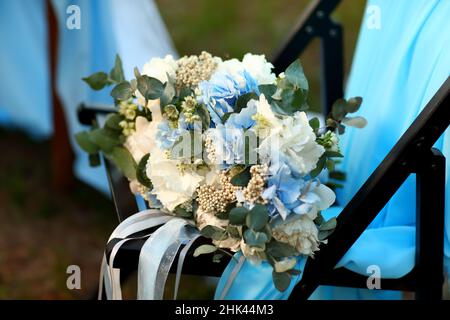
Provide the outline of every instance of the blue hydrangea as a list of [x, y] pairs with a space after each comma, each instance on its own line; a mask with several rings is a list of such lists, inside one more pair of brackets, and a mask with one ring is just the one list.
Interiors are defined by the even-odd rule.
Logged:
[[199, 84], [199, 88], [203, 94], [199, 98], [199, 102], [206, 105], [210, 114], [212, 122], [216, 125], [222, 123], [222, 118], [226, 113], [233, 112], [233, 108], [238, 97], [246, 93], [253, 92], [259, 95], [258, 83], [245, 69], [240, 75], [243, 80], [239, 82], [236, 76], [226, 73], [216, 73], [207, 81], [203, 81]]

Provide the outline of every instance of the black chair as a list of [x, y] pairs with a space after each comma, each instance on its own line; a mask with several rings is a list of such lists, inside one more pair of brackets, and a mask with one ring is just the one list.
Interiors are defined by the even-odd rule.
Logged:
[[[445, 158], [440, 151], [433, 148], [434, 144], [450, 124], [450, 77], [442, 86], [390, 152], [339, 215], [336, 229], [314, 258], [307, 261], [302, 279], [291, 294], [290, 299], [307, 299], [319, 285], [328, 285], [344, 287], [367, 288], [366, 277], [343, 268], [334, 269], [337, 263], [373, 220], [410, 174], [417, 174], [417, 193], [416, 264], [413, 270], [400, 279], [382, 279], [383, 289], [415, 292], [415, 299], [442, 299], [443, 271], [443, 254], [445, 187]], [[333, 101], [343, 96], [343, 68], [342, 27], [330, 19], [330, 15], [341, 0], [315, 0], [308, 9], [290, 38], [273, 61], [277, 72], [284, 69], [297, 58], [314, 37], [320, 37], [322, 41], [322, 60], [324, 113], [327, 114]], [[111, 192], [120, 222], [137, 211], [136, 199], [128, 190], [128, 182], [113, 165], [105, 161]], [[221, 263], [213, 263], [210, 256], [193, 257], [194, 244], [189, 251], [184, 264], [183, 273], [187, 274], [211, 276], [220, 276], [229, 260], [224, 258]], [[136, 270], [140, 249], [146, 239], [130, 240], [123, 245], [116, 256], [114, 267], [124, 270]], [[107, 111], [81, 106], [79, 112], [79, 119], [82, 124], [91, 125], [93, 121], [104, 116]], [[209, 242], [208, 238], [198, 238], [198, 245]], [[112, 247], [111, 243], [106, 250], [108, 256]]]

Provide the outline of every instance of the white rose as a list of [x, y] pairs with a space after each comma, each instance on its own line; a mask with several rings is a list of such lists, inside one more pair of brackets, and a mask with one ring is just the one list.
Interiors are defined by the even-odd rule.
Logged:
[[154, 148], [151, 153], [147, 165], [146, 172], [147, 176], [151, 181], [153, 185], [152, 194], [156, 195], [157, 199], [170, 211], [172, 211], [179, 205], [192, 199], [195, 192], [200, 183], [204, 180], [204, 177], [192, 170], [186, 168], [182, 171], [179, 170], [180, 160], [169, 159], [166, 153], [158, 148]]
[[273, 227], [272, 232], [273, 237], [278, 241], [290, 244], [290, 245], [296, 249], [298, 253], [310, 256], [319, 249], [318, 229], [313, 220], [306, 215], [290, 215], [291, 218], [281, 222]]
[[144, 156], [154, 149], [155, 145], [155, 137], [157, 125], [154, 121], [150, 122], [144, 117], [138, 116], [135, 121], [135, 127], [136, 129], [134, 133], [128, 136], [124, 145], [128, 150], [131, 154], [136, 162], [139, 162], [142, 158]]
[[[325, 151], [324, 147], [320, 145], [316, 142], [316, 136], [309, 124], [309, 122], [305, 112], [296, 112], [293, 116], [287, 117], [283, 117], [281, 121], [277, 123], [270, 120], [271, 125], [270, 136], [263, 140], [260, 146], [260, 152], [264, 155], [271, 155], [274, 157], [279, 151], [285, 158], [287, 163], [301, 174], [305, 175], [315, 169], [319, 159]], [[267, 115], [265, 119], [270, 119]]]
[[275, 82], [276, 78], [275, 74], [271, 70], [275, 67], [271, 63], [266, 61], [265, 55], [257, 55], [246, 53], [242, 61], [243, 66], [245, 70], [250, 73], [251, 76], [257, 80], [259, 84], [272, 84]]
[[177, 63], [174, 59], [172, 55], [167, 55], [163, 58], [153, 58], [143, 66], [141, 73], [142, 75], [146, 75], [157, 79], [163, 83], [168, 81], [167, 73], [171, 78], [176, 78]]

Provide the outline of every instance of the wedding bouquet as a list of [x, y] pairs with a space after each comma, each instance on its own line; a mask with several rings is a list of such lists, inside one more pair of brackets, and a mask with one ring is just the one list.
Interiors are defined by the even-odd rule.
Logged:
[[266, 261], [272, 265], [274, 285], [282, 292], [289, 286], [291, 276], [299, 273], [295, 268], [298, 255], [313, 256], [336, 226], [336, 219], [325, 221], [320, 212], [330, 207], [336, 199], [332, 189], [321, 182], [321, 178], [327, 178], [327, 173], [333, 173], [336, 159], [343, 157], [338, 147], [339, 134], [344, 134], [345, 126], [364, 127], [366, 119], [347, 116], [357, 111], [362, 101], [360, 97], [337, 101], [325, 123], [317, 118], [309, 119], [306, 113], [308, 86], [300, 61], [295, 61], [283, 73], [276, 75], [272, 72], [273, 66], [261, 55], [246, 54], [241, 61], [236, 59], [224, 60], [203, 51], [199, 56], [186, 56], [176, 60], [171, 56], [151, 59], [141, 70], [135, 69], [135, 79], [125, 80], [120, 58], [116, 56], [116, 63], [110, 73], [99, 72], [83, 79], [96, 91], [113, 84], [112, 94], [117, 110], [108, 116], [101, 128], [96, 123], [91, 130], [77, 134], [76, 139], [81, 148], [88, 153], [92, 165], [99, 165], [99, 151], [120, 168], [129, 180], [131, 192], [142, 196], [151, 208], [159, 208], [165, 213], [189, 220], [206, 237], [212, 239], [212, 244], [198, 247], [194, 255], [213, 253], [215, 262], [223, 256], [240, 250], [245, 257], [256, 263]]

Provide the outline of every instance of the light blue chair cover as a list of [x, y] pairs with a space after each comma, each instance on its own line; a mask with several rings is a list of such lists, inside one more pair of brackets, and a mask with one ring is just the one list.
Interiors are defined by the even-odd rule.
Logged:
[[[135, 0], [131, 1], [119, 0], [53, 0], [52, 4], [58, 20], [59, 34], [59, 50], [57, 72], [57, 90], [63, 104], [72, 144], [76, 154], [75, 173], [78, 177], [96, 188], [109, 194], [106, 176], [103, 168], [89, 168], [87, 157], [74, 142], [73, 135], [84, 128], [78, 123], [76, 112], [79, 103], [108, 105], [112, 101], [107, 88], [97, 93], [93, 91], [80, 79], [96, 71], [108, 71], [113, 65], [116, 52], [121, 55], [126, 75], [131, 78], [134, 66], [140, 67], [152, 57], [176, 54], [169, 36], [156, 6], [152, 0]], [[47, 41], [47, 22], [45, 0], [28, 1], [24, 0], [0, 0], [0, 33], [2, 40], [2, 49], [0, 53], [0, 67], [3, 76], [0, 80], [0, 124], [19, 126], [38, 137], [46, 137], [52, 133], [52, 122]], [[72, 14], [65, 12], [70, 5], [78, 5], [81, 13], [81, 29], [68, 29], [65, 21]]]
[[42, 138], [52, 134], [51, 111], [50, 105], [51, 95], [48, 70], [47, 37], [47, 22], [45, 18], [45, 1], [18, 1], [0, 0], [0, 37], [1, 41], [0, 60], [0, 68], [2, 77], [0, 79], [0, 126], [20, 128], [26, 130], [36, 138]]
[[[450, 1], [428, 0], [370, 0], [367, 6], [378, 6], [381, 14], [381, 29], [370, 28], [368, 22], [370, 10], [365, 14], [346, 92], [347, 97], [362, 96], [364, 101], [359, 114], [367, 118], [370, 124], [363, 130], [349, 129], [342, 139], [341, 144], [345, 157], [341, 167], [348, 175], [345, 187], [338, 192], [338, 201], [343, 206], [349, 201], [402, 135], [450, 74]], [[382, 278], [398, 278], [408, 273], [414, 266], [415, 248], [415, 177], [411, 176], [404, 184], [339, 263], [337, 267], [343, 267], [366, 276], [367, 266], [379, 265]], [[272, 285], [270, 268], [266, 265], [257, 268], [246, 262], [226, 295], [225, 299], [286, 299], [292, 287], [285, 293], [281, 294]], [[400, 299], [400, 293], [346, 288], [321, 287], [313, 294], [312, 299]], [[445, 251], [446, 258], [450, 257], [450, 190], [448, 183], [450, 167], [447, 160], [446, 192]], [[435, 145], [450, 159], [450, 132], [448, 129]], [[235, 262], [231, 261], [220, 280], [215, 297], [219, 298]], [[339, 213], [339, 207], [327, 211], [324, 215], [331, 216]]]

